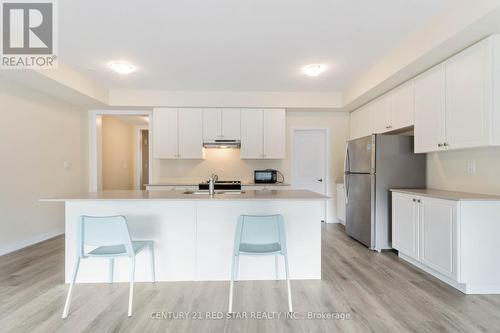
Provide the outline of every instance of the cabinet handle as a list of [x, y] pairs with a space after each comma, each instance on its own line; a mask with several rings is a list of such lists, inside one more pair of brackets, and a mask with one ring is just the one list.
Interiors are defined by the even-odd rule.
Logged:
[[387, 127], [386, 125], [386, 129], [392, 129], [392, 125], [388, 125]]
[[416, 202], [417, 201], [414, 197], [413, 200], [413, 202]]
[[438, 147], [443, 147], [443, 144], [442, 143], [438, 143]]
[[443, 145], [445, 147], [449, 146], [450, 145], [446, 142], [444, 142]]

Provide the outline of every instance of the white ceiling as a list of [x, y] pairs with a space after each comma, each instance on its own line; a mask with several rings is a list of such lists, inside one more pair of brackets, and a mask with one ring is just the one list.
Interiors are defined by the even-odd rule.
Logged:
[[[358, 77], [411, 32], [419, 28], [453, 0], [238, 0], [161, 1], [143, 0], [85, 1], [59, 1], [60, 61], [84, 73], [110, 89], [201, 90], [260, 91], [340, 91], [345, 89]], [[109, 60], [128, 60], [138, 67], [138, 71], [128, 76], [121, 76], [110, 71], [106, 65]], [[316, 62], [327, 63], [330, 67], [327, 72], [316, 78], [305, 77], [300, 70], [303, 65]]]

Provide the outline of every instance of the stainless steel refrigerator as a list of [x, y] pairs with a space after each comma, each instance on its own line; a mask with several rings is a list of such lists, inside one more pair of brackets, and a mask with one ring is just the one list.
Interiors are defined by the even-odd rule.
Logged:
[[348, 235], [362, 243], [372, 250], [380, 251], [386, 249], [391, 249], [391, 211], [390, 188], [423, 188], [426, 184], [426, 154], [414, 154], [414, 136], [376, 134], [370, 136], [348, 141], [345, 162], [345, 174], [344, 181], [346, 197], [346, 231]]

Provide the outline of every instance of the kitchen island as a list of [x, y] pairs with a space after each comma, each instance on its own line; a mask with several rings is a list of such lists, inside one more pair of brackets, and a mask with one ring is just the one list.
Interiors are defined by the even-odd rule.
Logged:
[[[122, 215], [127, 217], [132, 240], [150, 239], [155, 241], [156, 281], [196, 281], [229, 280], [234, 237], [237, 219], [240, 214], [264, 215], [269, 214], [283, 214], [285, 221], [291, 279], [321, 279], [321, 234], [322, 202], [330, 198], [319, 194], [303, 190], [275, 191], [254, 191], [249, 190], [239, 193], [229, 192], [219, 193], [212, 197], [187, 191], [107, 191], [47, 199], [41, 201], [65, 202], [65, 280], [69, 282], [76, 255], [76, 228], [81, 215], [101, 216]], [[264, 280], [275, 280], [275, 262], [273, 256], [267, 257], [242, 257], [240, 261], [240, 270], [239, 279]], [[108, 282], [109, 265], [106, 259], [93, 258], [82, 261], [77, 282]], [[142, 251], [136, 258], [136, 281], [150, 281], [149, 258], [149, 251]], [[128, 257], [115, 260], [114, 281], [128, 281], [130, 269]], [[283, 264], [280, 259], [280, 279], [284, 279]]]

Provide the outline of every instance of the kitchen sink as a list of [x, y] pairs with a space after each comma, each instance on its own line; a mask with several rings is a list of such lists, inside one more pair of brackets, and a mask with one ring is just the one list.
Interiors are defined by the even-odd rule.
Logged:
[[[182, 194], [193, 195], [209, 195], [208, 191], [198, 190], [200, 191], [188, 191], [182, 192]], [[245, 193], [244, 191], [215, 191], [215, 194], [240, 194]]]

